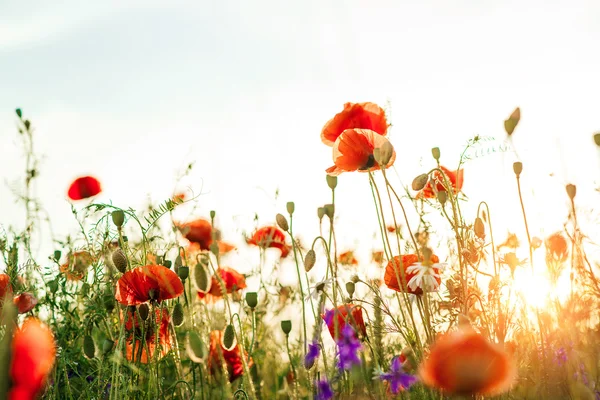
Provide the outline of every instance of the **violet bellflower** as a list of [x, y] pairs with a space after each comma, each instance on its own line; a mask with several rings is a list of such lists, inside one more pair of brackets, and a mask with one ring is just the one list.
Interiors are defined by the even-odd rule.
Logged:
[[333, 398], [334, 394], [334, 393], [329, 383], [326, 378], [323, 379], [316, 383], [317, 390], [317, 394], [316, 399], [319, 400], [329, 400]]
[[390, 385], [391, 390], [393, 394], [397, 394], [400, 390], [404, 390], [409, 388], [413, 384], [417, 381], [417, 377], [404, 373], [400, 359], [400, 357], [395, 357], [392, 362], [389, 372], [380, 374], [379, 377], [382, 381], [388, 381]]
[[354, 330], [350, 324], [346, 324], [342, 330], [340, 339], [337, 341], [338, 351], [338, 363], [337, 365], [340, 370], [350, 370], [355, 365], [360, 365], [361, 361], [358, 357], [357, 353], [361, 346], [360, 342], [356, 337]]

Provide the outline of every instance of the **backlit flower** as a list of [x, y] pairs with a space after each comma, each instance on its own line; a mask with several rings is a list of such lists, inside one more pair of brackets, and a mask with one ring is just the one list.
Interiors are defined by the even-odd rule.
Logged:
[[319, 357], [320, 353], [320, 347], [319, 343], [316, 341], [308, 344], [308, 349], [304, 362], [305, 367], [308, 369], [312, 368], [317, 358]]
[[557, 260], [563, 261], [567, 259], [568, 253], [568, 246], [567, 241], [563, 235], [559, 232], [556, 232], [548, 237], [545, 241], [545, 245], [547, 254], [547, 258], [551, 258]]
[[[357, 332], [363, 336], [366, 336], [366, 327], [363, 318], [361, 306], [350, 304], [342, 304], [336, 309], [329, 310], [321, 316], [325, 322], [332, 337], [336, 341], [340, 339], [342, 330], [346, 324], [350, 324], [354, 328], [354, 332]], [[336, 333], [336, 328], [337, 330], [337, 336]]]
[[324, 144], [332, 147], [336, 140], [345, 130], [357, 128], [371, 130], [380, 135], [386, 135], [388, 127], [388, 125], [384, 110], [376, 104], [370, 102], [358, 103], [351, 103], [349, 102], [344, 105], [344, 110], [336, 115], [324, 125], [321, 135], [321, 139]]
[[509, 389], [514, 381], [516, 374], [515, 368], [507, 353], [498, 345], [490, 343], [486, 338], [469, 327], [462, 327], [458, 330], [448, 333], [439, 337], [431, 348], [429, 356], [421, 365], [419, 371], [421, 379], [426, 385], [435, 387], [447, 393], [468, 396], [476, 394], [487, 396], [497, 395]]
[[153, 300], [158, 302], [177, 297], [183, 294], [184, 288], [180, 278], [175, 272], [163, 266], [155, 265], [149, 265], [145, 266], [140, 266], [128, 271], [121, 277], [117, 283], [115, 298], [122, 304], [127, 305], [136, 305]]
[[[333, 159], [334, 165], [325, 171], [330, 175], [336, 176], [344, 172], [359, 171], [364, 172], [377, 170], [381, 168], [375, 160], [374, 150], [390, 143], [385, 137], [371, 130], [365, 129], [347, 129], [336, 140], [333, 146]], [[394, 150], [391, 157], [385, 166], [387, 169], [393, 165], [396, 155]]]
[[[413, 294], [420, 294], [437, 290], [441, 282], [440, 270], [444, 268], [445, 264], [440, 264], [439, 259], [436, 255], [432, 255], [428, 263], [419, 262], [418, 256], [414, 254], [406, 254], [401, 257], [397, 255], [387, 263], [384, 280], [388, 288], [401, 292], [405, 292]], [[402, 270], [404, 273], [404, 281], [407, 284], [403, 284]]]
[[[131, 309], [127, 309], [125, 323], [126, 338], [125, 342], [126, 348], [126, 359], [132, 362], [140, 362], [146, 364], [152, 361], [156, 357], [160, 359], [167, 355], [173, 345], [173, 341], [169, 330], [170, 316], [167, 309], [161, 309], [157, 307], [154, 311], [155, 319], [149, 318], [145, 321], [141, 321], [137, 314]], [[159, 353], [155, 353], [158, 349]]]
[[269, 248], [277, 248], [281, 250], [281, 257], [284, 258], [289, 254], [291, 247], [286, 242], [286, 236], [277, 226], [265, 226], [255, 231], [251, 237], [247, 241], [248, 244], [255, 245], [264, 249]]
[[383, 251], [373, 251], [372, 254], [372, 261], [378, 264], [380, 264], [383, 262], [384, 256]]
[[[244, 371], [240, 345], [236, 343], [233, 349], [227, 349], [223, 343], [223, 331], [219, 330], [215, 330], [210, 333], [210, 348], [207, 366], [211, 374], [219, 374], [222, 369], [223, 361], [225, 363], [229, 377], [229, 381], [232, 382], [237, 378], [243, 375]], [[248, 361], [248, 367], [252, 367], [253, 361], [250, 357]], [[243, 357], [248, 357], [247, 352]]]
[[17, 308], [19, 314], [23, 314], [30, 311], [37, 305], [38, 301], [34, 295], [30, 293], [21, 293], [13, 298], [13, 302]]
[[341, 332], [340, 338], [336, 341], [337, 347], [337, 352], [338, 360], [337, 365], [338, 369], [347, 371], [356, 365], [360, 365], [361, 361], [357, 353], [361, 349], [361, 345], [356, 336], [354, 328], [349, 324], [345, 324]]
[[219, 252], [223, 254], [234, 249], [236, 247], [220, 240], [222, 235], [218, 229], [214, 229], [210, 221], [202, 218], [197, 219], [186, 223], [177, 223], [175, 224], [182, 234], [192, 245], [192, 251], [196, 244], [199, 248], [199, 250], [209, 250], [214, 240], [219, 246]]
[[83, 279], [89, 267], [93, 262], [93, 258], [91, 254], [87, 251], [76, 251], [78, 252], [70, 253], [67, 257], [67, 262], [61, 265], [59, 269], [61, 273], [65, 273], [67, 280], [77, 281]]
[[398, 356], [393, 359], [391, 364], [390, 371], [386, 373], [382, 373], [378, 376], [380, 380], [389, 382], [391, 391], [393, 394], [397, 394], [401, 390], [406, 390], [413, 384], [417, 381], [416, 377], [409, 374], [404, 373], [402, 366], [403, 359], [402, 361], [403, 356]]
[[326, 378], [325, 378], [317, 382], [316, 381], [317, 394], [316, 399], [319, 400], [329, 400], [333, 399], [334, 395], [334, 393], [330, 385], [330, 384]]
[[72, 200], [80, 200], [94, 196], [101, 192], [101, 187], [100, 183], [96, 178], [89, 176], [85, 176], [76, 179], [70, 186], [68, 190], [68, 197]]
[[341, 253], [338, 258], [339, 262], [343, 265], [350, 266], [354, 266], [358, 265], [358, 261], [354, 255], [354, 253], [352, 250]]
[[[244, 275], [241, 274], [232, 268], [226, 267], [222, 267], [217, 270], [225, 287], [227, 294], [234, 293], [247, 287]], [[211, 279], [211, 284], [208, 292], [198, 291], [198, 296], [200, 299], [204, 299], [209, 302], [213, 302], [223, 297], [223, 294], [221, 286], [217, 277], [214, 275]]]
[[[423, 189], [419, 191], [416, 197], [419, 198], [426, 198], [431, 199], [435, 198], [438, 192], [443, 191], [447, 191], [445, 185], [445, 180], [440, 170], [435, 170], [429, 180]], [[443, 166], [438, 167], [443, 171], [455, 195], [459, 193], [462, 189], [464, 178], [464, 172], [462, 168], [456, 171], [452, 171]]]

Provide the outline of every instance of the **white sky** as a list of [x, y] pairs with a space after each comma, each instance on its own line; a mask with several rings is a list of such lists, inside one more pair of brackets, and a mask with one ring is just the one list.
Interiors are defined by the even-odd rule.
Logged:
[[[320, 142], [321, 127], [348, 102], [371, 101], [391, 105], [391, 140], [398, 154], [395, 166], [402, 182], [409, 184], [414, 176], [433, 166], [429, 148], [440, 146], [444, 165], [455, 166], [465, 142], [476, 134], [504, 139], [503, 120], [519, 105], [523, 118], [513, 137], [525, 167], [523, 182], [534, 235], [557, 230], [566, 215], [564, 183], [579, 183], [578, 197], [591, 203], [598, 174], [598, 154], [590, 136], [600, 129], [600, 3], [593, 1], [474, 1], [305, 1], [293, 2], [271, 1], [179, 1], [27, 2], [0, 1], [0, 176], [9, 183], [21, 178], [23, 155], [18, 151], [14, 109], [21, 106], [36, 128], [37, 149], [44, 157], [36, 192], [52, 215], [56, 231], [62, 234], [76, 230], [66, 198], [67, 185], [77, 176], [91, 174], [101, 179], [105, 191], [96, 200], [140, 208], [148, 194], [158, 202], [171, 196], [175, 174], [191, 161], [197, 162], [191, 178], [184, 183], [208, 193], [200, 198], [200, 216], [215, 208], [227, 238], [243, 247], [240, 232], [252, 230], [254, 211], [263, 223], [270, 223], [290, 199], [296, 202], [299, 232], [308, 240], [318, 232], [315, 208], [330, 201], [323, 171], [331, 165], [331, 150]], [[499, 238], [509, 225], [522, 229], [512, 170], [514, 153], [485, 157], [466, 165], [464, 192], [476, 203], [488, 199], [497, 218]], [[344, 174], [339, 181], [340, 250], [365, 242], [365, 235], [375, 231], [376, 220], [366, 174]], [[0, 187], [0, 222], [5, 225], [22, 223], [23, 216], [4, 182]]]

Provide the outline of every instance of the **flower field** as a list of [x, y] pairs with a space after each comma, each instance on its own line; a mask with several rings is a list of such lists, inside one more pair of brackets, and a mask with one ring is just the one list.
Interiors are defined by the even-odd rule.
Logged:
[[[484, 202], [475, 205], [462, 190], [469, 178], [468, 149], [478, 147], [484, 138], [476, 136], [467, 143], [458, 165], [446, 165], [442, 148], [432, 148], [427, 167], [406, 186], [395, 180], [394, 164], [406, 150], [396, 148], [389, 134], [391, 126], [386, 110], [373, 102], [349, 103], [333, 111], [320, 132], [313, 132], [315, 145], [330, 147], [331, 159], [314, 159], [323, 166], [323, 181], [314, 183], [331, 190], [313, 216], [319, 235], [312, 237], [296, 230], [295, 212], [302, 204], [290, 201], [245, 236], [227, 236], [218, 223], [229, 217], [202, 207], [202, 199], [191, 191], [175, 192], [171, 198], [137, 211], [126, 204], [95, 201], [104, 184], [93, 176], [82, 176], [71, 182], [66, 193], [78, 231], [52, 233], [53, 253], [40, 257], [31, 238], [52, 220], [34, 194], [40, 160], [34, 150], [36, 118], [16, 109], [17, 133], [25, 154], [21, 168], [27, 172], [15, 197], [24, 210], [25, 222], [19, 227], [0, 224], [0, 393], [10, 399], [387, 399], [600, 399], [600, 284], [594, 232], [583, 231], [576, 186], [568, 183], [561, 192], [568, 207], [563, 225], [549, 236], [537, 237], [528, 216], [534, 205], [525, 203], [522, 179], [529, 167], [518, 161], [511, 166], [515, 184], [497, 190], [514, 193], [520, 212], [511, 222], [520, 234], [494, 231], [499, 212]], [[350, 174], [360, 175], [373, 198], [371, 210], [357, 210], [357, 218], [376, 219], [378, 231], [373, 247], [360, 230], [353, 233], [360, 241], [356, 249], [338, 246], [340, 220], [336, 212], [338, 181]], [[521, 111], [518, 107], [503, 120], [507, 146], [518, 133]], [[253, 261], [250, 272], [231, 262], [242, 251]], [[600, 133], [591, 136], [589, 146], [600, 146]], [[186, 207], [193, 209], [183, 220], [176, 211]], [[292, 278], [284, 285], [277, 278], [282, 271]]]

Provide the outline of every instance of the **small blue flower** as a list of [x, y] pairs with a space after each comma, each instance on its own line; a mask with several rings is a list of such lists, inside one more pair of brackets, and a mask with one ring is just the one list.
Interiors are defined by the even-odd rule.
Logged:
[[314, 364], [316, 359], [319, 357], [320, 353], [320, 347], [318, 343], [319, 342], [313, 342], [308, 345], [308, 351], [305, 357], [305, 361], [304, 362], [306, 369], [311, 369]]
[[342, 330], [340, 339], [337, 343], [339, 360], [337, 365], [340, 370], [350, 370], [355, 365], [360, 365], [361, 362], [356, 352], [362, 347], [354, 332], [354, 330], [351, 325], [347, 324]]
[[388, 381], [390, 384], [392, 393], [397, 394], [400, 390], [404, 390], [409, 388], [413, 384], [417, 381], [417, 377], [404, 373], [402, 367], [399, 357], [395, 357], [392, 362], [389, 372], [380, 374], [379, 378], [383, 381]]
[[333, 398], [334, 393], [329, 383], [326, 378], [316, 383], [317, 389], [317, 395], [316, 399], [319, 400], [329, 400]]

